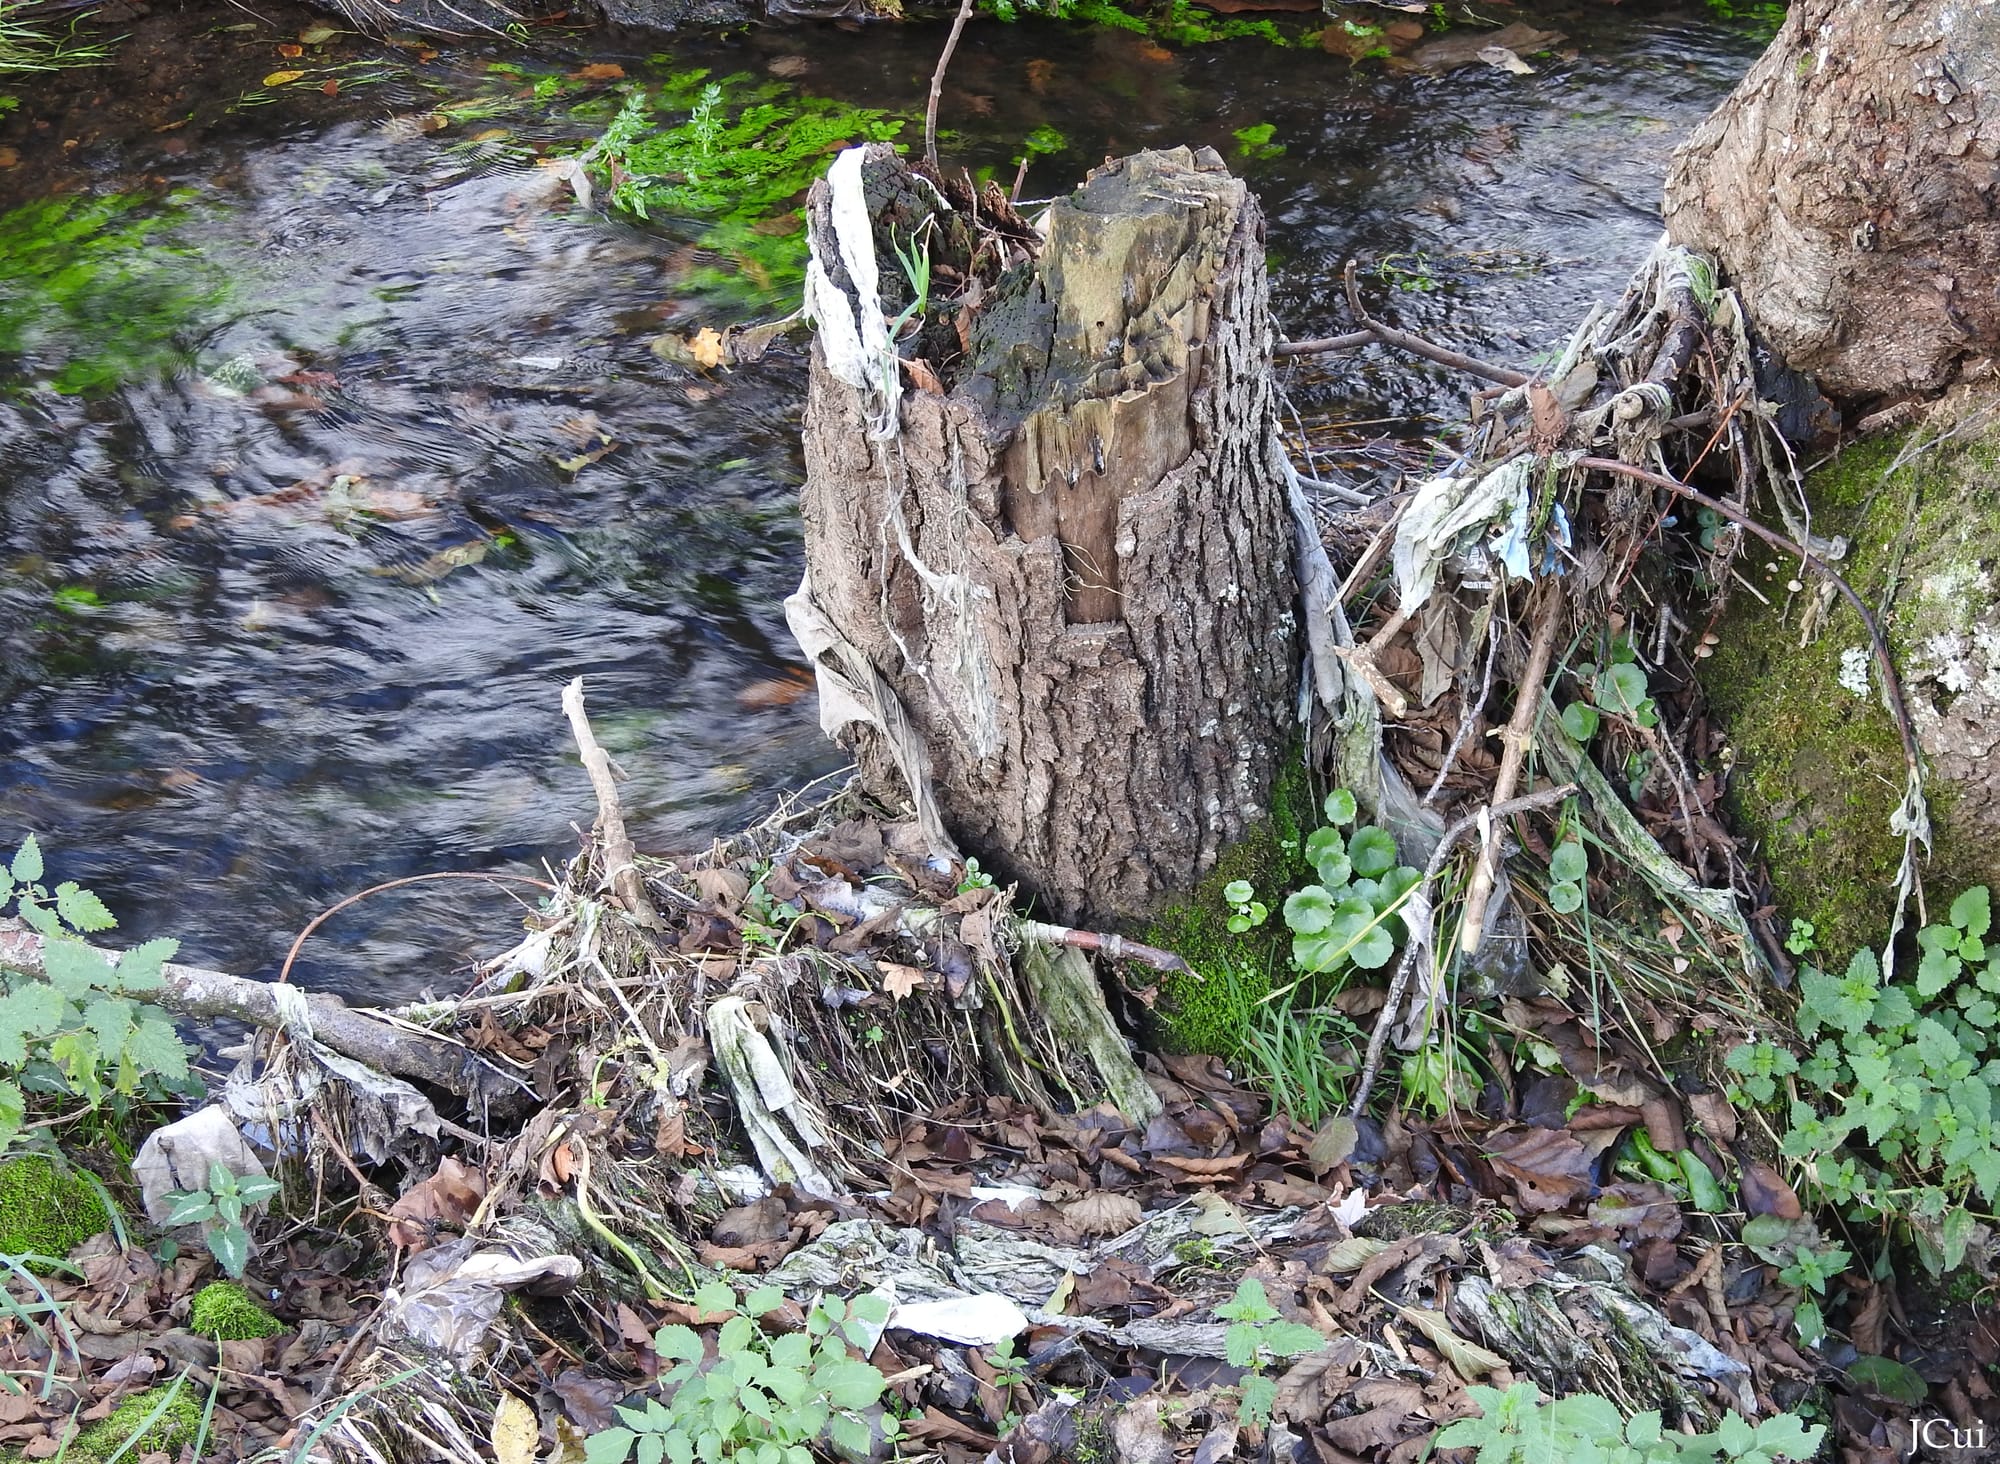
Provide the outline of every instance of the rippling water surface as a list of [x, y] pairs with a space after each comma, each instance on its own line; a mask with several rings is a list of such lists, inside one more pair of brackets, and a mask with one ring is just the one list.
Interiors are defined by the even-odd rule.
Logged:
[[[596, 727], [629, 776], [624, 792], [642, 848], [695, 846], [840, 759], [819, 737], [778, 602], [798, 581], [799, 341], [732, 372], [705, 373], [654, 352], [655, 338], [785, 313], [784, 218], [725, 239], [711, 217], [633, 219], [586, 207], [538, 160], [594, 135], [625, 89], [703, 69], [747, 76], [717, 104], [726, 121], [752, 84], [919, 115], [939, 27], [779, 28], [673, 41], [550, 30], [532, 46], [328, 38], [314, 15], [260, 5], [138, 18], [111, 68], [14, 85], [21, 105], [0, 122], [0, 452], [0, 845], [38, 831], [57, 870], [103, 893], [132, 937], [178, 934], [187, 960], [269, 975], [300, 926], [327, 903], [377, 881], [426, 870], [532, 870], [570, 849], [595, 810], [558, 704], [563, 682], [583, 674]], [[1030, 23], [973, 27], [946, 96], [947, 155], [1010, 179], [1032, 133], [1027, 194], [1054, 192], [1107, 154], [1184, 142], [1215, 145], [1253, 182], [1269, 217], [1276, 312], [1294, 337], [1339, 330], [1337, 271], [1358, 255], [1370, 295], [1395, 320], [1488, 357], [1527, 362], [1630, 271], [1658, 232], [1657, 194], [1670, 145], [1735, 83], [1758, 43], [1693, 11], [1593, 5], [1533, 12], [1567, 37], [1530, 77], [1482, 65], [1437, 74], [1246, 39], [1182, 49], [1129, 33]], [[380, 896], [340, 916], [307, 948], [301, 979], [374, 1001], [451, 988], [468, 953], [493, 948], [513, 917], [505, 895], [454, 882]], [[1423, 438], [1454, 420], [1463, 383], [1375, 351], [1285, 373], [1315, 436]]]

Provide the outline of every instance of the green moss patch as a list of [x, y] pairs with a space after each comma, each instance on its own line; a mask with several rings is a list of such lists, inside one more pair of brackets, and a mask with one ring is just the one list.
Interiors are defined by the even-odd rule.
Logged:
[[[1170, 1052], [1236, 1056], [1252, 1007], [1274, 987], [1273, 975], [1289, 971], [1289, 934], [1277, 912], [1287, 894], [1313, 879], [1301, 852], [1306, 833], [1320, 824], [1307, 772], [1298, 757], [1288, 757], [1272, 794], [1271, 816], [1229, 849], [1185, 901], [1163, 911], [1141, 937], [1147, 943], [1175, 952], [1188, 962], [1193, 974], [1171, 974], [1162, 981], [1154, 1044]], [[1247, 880], [1273, 913], [1263, 926], [1236, 934], [1226, 929], [1231, 908], [1222, 895], [1224, 888], [1236, 879]]]
[[233, 1282], [216, 1282], [203, 1287], [192, 1299], [189, 1325], [193, 1332], [225, 1341], [254, 1339], [276, 1335], [286, 1329], [285, 1325], [252, 1300], [243, 1286]]
[[28, 1155], [0, 1162], [0, 1253], [62, 1258], [82, 1242], [110, 1227], [111, 1217], [97, 1189], [70, 1168], [45, 1155]]
[[121, 1457], [132, 1459], [151, 1453], [175, 1453], [199, 1434], [203, 1407], [184, 1384], [151, 1425], [146, 1424], [171, 1384], [133, 1395], [102, 1420], [85, 1428], [75, 1439], [65, 1456], [70, 1459], [103, 1460], [119, 1452], [134, 1435], [138, 1436]]
[[[1759, 545], [1738, 560], [1740, 570], [1772, 603], [1767, 606], [1738, 588], [1717, 631], [1720, 641], [1700, 680], [1729, 737], [1735, 759], [1730, 794], [1737, 829], [1757, 841], [1755, 855], [1768, 865], [1781, 917], [1811, 920], [1821, 948], [1842, 953], [1879, 943], [1891, 919], [1902, 841], [1887, 825], [1905, 786], [1905, 766], [1896, 724], [1882, 703], [1872, 664], [1866, 697], [1843, 685], [1843, 656], [1852, 682], [1855, 653], [1870, 644], [1861, 620], [1838, 600], [1802, 646], [1799, 616], [1810, 593], [1787, 595], [1797, 568]], [[2000, 595], [2000, 497], [1994, 494], [1996, 439], [1992, 436], [1931, 447], [1890, 473], [1908, 439], [1901, 436], [1854, 445], [1807, 480], [1816, 535], [1847, 535], [1852, 547], [1840, 571], [1870, 606], [1894, 603], [1883, 627], [1904, 678], [1940, 635], [1962, 634]], [[1924, 874], [1927, 890], [1954, 890], [1995, 881], [2000, 865], [1993, 836], [1956, 814], [1953, 788], [1935, 777], [1926, 785], [1934, 826], [1934, 856]]]

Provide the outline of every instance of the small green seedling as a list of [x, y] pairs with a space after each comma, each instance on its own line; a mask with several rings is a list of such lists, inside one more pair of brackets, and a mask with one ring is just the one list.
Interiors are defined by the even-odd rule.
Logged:
[[1246, 1370], [1239, 1386], [1239, 1422], [1258, 1427], [1268, 1421], [1277, 1398], [1277, 1383], [1266, 1371], [1276, 1362], [1318, 1351], [1327, 1346], [1325, 1337], [1309, 1326], [1285, 1320], [1272, 1304], [1262, 1283], [1254, 1278], [1243, 1279], [1231, 1301], [1215, 1308], [1216, 1314], [1229, 1322], [1224, 1338], [1227, 1363]]
[[207, 1224], [204, 1240], [219, 1266], [232, 1278], [241, 1278], [247, 1266], [251, 1244], [244, 1218], [247, 1207], [261, 1202], [280, 1192], [281, 1184], [265, 1175], [237, 1175], [220, 1161], [211, 1161], [208, 1188], [174, 1192], [166, 1196], [173, 1205], [163, 1223], [170, 1227], [199, 1224]]

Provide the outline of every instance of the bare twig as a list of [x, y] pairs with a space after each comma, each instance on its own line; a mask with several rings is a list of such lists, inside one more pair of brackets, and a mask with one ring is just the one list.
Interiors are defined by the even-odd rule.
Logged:
[[[1484, 818], [1494, 823], [1508, 816], [1556, 804], [1576, 793], [1576, 784], [1567, 783], [1480, 809], [1460, 819], [1446, 829], [1426, 865], [1423, 875], [1412, 895], [1428, 902], [1428, 892], [1437, 880], [1456, 843]], [[1350, 1115], [1357, 1118], [1362, 1114], [1380, 1072], [1386, 1044], [1423, 944], [1414, 938], [1406, 946], [1390, 984], [1385, 1001], [1372, 1032], [1356, 1094], [1350, 1108]]]
[[1507, 387], [1525, 386], [1532, 378], [1526, 374], [1433, 343], [1374, 318], [1362, 305], [1356, 280], [1357, 262], [1349, 259], [1342, 276], [1351, 313], [1363, 329], [1338, 336], [1301, 342], [1279, 342], [1272, 352], [1278, 357], [1355, 349], [1377, 341]]
[[1373, 329], [1363, 329], [1331, 337], [1315, 338], [1299, 341], [1279, 341], [1273, 346], [1272, 353], [1274, 357], [1283, 357], [1344, 352], [1377, 343], [1380, 339]]
[[1112, 960], [1131, 960], [1163, 972], [1183, 972], [1190, 969], [1182, 958], [1174, 953], [1126, 939], [1117, 935], [1083, 930], [1040, 922], [1021, 920], [1013, 928], [1022, 939], [1040, 944], [1064, 945], [1099, 953]]
[[[1503, 752], [1488, 811], [1497, 820], [1500, 809], [1512, 799], [1525, 758], [1560, 619], [1561, 595], [1552, 582], [1545, 583], [1525, 670], [1518, 684], [1516, 708], [1502, 734]], [[1488, 824], [1466, 899], [1464, 922], [1460, 934], [1460, 949], [1468, 956], [1478, 952], [1486, 908], [1496, 881], [1499, 837], [1492, 823]]]
[[378, 883], [342, 899], [323, 910], [303, 927], [290, 947], [275, 981], [288, 984], [291, 969], [306, 940], [325, 922], [339, 912], [375, 894], [418, 883], [447, 880], [476, 880], [494, 883], [510, 882], [530, 885], [550, 893], [556, 892], [556, 885], [533, 877], [488, 871], [436, 871]]
[[1435, 779], [1421, 801], [1423, 806], [1428, 807], [1438, 798], [1447, 777], [1481, 718], [1492, 688], [1499, 629], [1489, 616], [1485, 664], [1478, 696], [1472, 706], [1463, 715], [1458, 729], [1442, 761]]
[[[939, 166], [936, 144], [937, 120], [943, 85], [947, 70], [963, 31], [974, 9], [974, 0], [962, 0], [931, 78], [925, 117], [925, 158], [933, 175], [937, 175]], [[1014, 193], [1017, 200], [1021, 181], [1017, 176]]]
[[574, 678], [566, 687], [561, 700], [598, 800], [607, 882], [636, 922], [650, 929], [664, 928], [636, 865], [636, 851], [626, 831], [609, 758], [591, 730], [583, 703], [583, 677]]
[[1589, 470], [1619, 474], [1662, 488], [1716, 513], [1789, 556], [1794, 556], [1832, 583], [1858, 614], [1869, 636], [1873, 656], [1883, 683], [1885, 696], [1896, 721], [1908, 772], [1915, 778], [1921, 778], [1920, 754], [1898, 674], [1876, 618], [1849, 583], [1829, 565], [1797, 542], [1767, 527], [1732, 506], [1670, 476], [1615, 459], [1584, 456], [1576, 465]]

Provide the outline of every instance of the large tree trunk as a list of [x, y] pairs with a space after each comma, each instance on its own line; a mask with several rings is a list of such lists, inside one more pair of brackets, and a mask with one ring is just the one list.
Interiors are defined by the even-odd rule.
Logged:
[[1294, 741], [1299, 636], [1288, 489], [1272, 408], [1262, 220], [1254, 200], [1212, 153], [1144, 153], [1108, 165], [1051, 210], [1040, 247], [1022, 230], [1012, 237], [1035, 257], [943, 304], [934, 285], [907, 388], [887, 357], [859, 200], [884, 261], [936, 211], [934, 257], [977, 271], [1007, 239], [981, 231], [1006, 205], [990, 192], [975, 209], [932, 210], [935, 191], [881, 147], [837, 166], [812, 196], [815, 272], [808, 298], [817, 322], [805, 437], [807, 593], [844, 647], [808, 634], [809, 648], [847, 688], [887, 685], [927, 758], [943, 824], [965, 849], [1066, 921], [1138, 918], [1192, 885], [1265, 810], [1278, 764]]
[[1766, 339], [1791, 366], [1814, 375], [1829, 395], [1852, 400], [1941, 387], [1968, 356], [1991, 356], [2000, 343], [2000, 173], [2000, 6], [1951, 0], [1795, 0], [1786, 23], [1748, 77], [1678, 152], [1667, 183], [1666, 215], [1674, 241], [1717, 256]]

